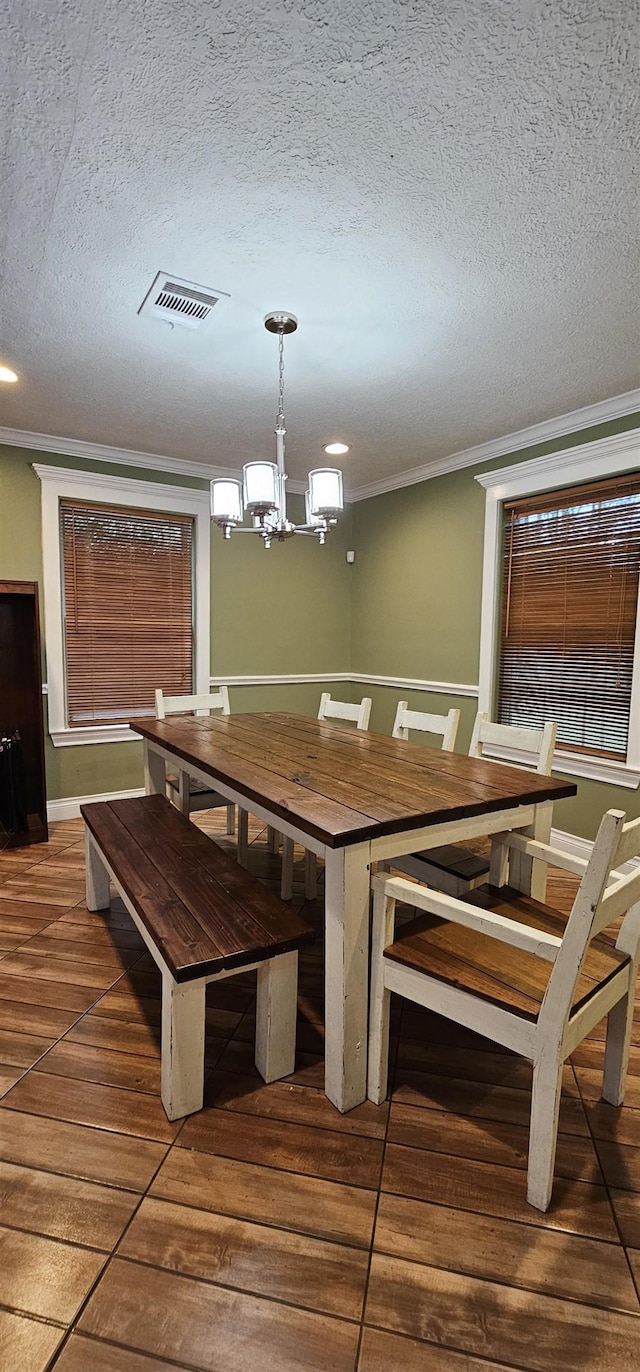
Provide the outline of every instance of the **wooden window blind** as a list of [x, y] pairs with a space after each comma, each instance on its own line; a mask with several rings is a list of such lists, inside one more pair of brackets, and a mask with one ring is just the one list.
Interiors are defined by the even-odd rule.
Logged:
[[502, 723], [539, 727], [546, 720], [558, 721], [558, 742], [566, 749], [615, 758], [627, 757], [640, 569], [640, 477], [637, 473], [504, 504], [504, 541], [498, 717]]
[[192, 581], [193, 521], [188, 517], [134, 509], [61, 501], [60, 508], [63, 567], [67, 717], [69, 726], [78, 727], [94, 722], [113, 723], [154, 713], [154, 689], [160, 686], [168, 695], [192, 692], [193, 634]]

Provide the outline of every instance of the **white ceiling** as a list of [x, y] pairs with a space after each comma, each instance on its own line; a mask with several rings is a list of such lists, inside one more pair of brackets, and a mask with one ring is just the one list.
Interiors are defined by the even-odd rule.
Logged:
[[[353, 448], [343, 463], [349, 485], [363, 485], [638, 385], [637, 201], [633, 186], [635, 2], [613, 0], [285, 0], [7, 0], [10, 72], [0, 113], [4, 135], [0, 358], [21, 373], [20, 385], [0, 389], [0, 424], [232, 467], [251, 456], [271, 456], [276, 394], [276, 341], [261, 328], [264, 312], [283, 307], [299, 314], [300, 330], [287, 344], [288, 466], [295, 478], [323, 460], [322, 444], [340, 436]], [[158, 269], [229, 292], [231, 299], [208, 329], [191, 333], [138, 317], [137, 310]]]

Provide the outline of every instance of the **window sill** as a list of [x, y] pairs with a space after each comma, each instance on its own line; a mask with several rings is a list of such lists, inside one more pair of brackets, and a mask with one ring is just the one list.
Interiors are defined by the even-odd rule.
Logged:
[[49, 732], [54, 747], [71, 747], [81, 745], [140, 741], [140, 736], [132, 732], [128, 725], [124, 724], [101, 725], [53, 730]]
[[[556, 749], [554, 754], [553, 771], [572, 776], [580, 777], [633, 790], [638, 788], [640, 781], [640, 768], [634, 767], [622, 762], [564, 751]], [[511, 762], [522, 764], [527, 762], [528, 754], [515, 750], [497, 748], [485, 749], [485, 756], [490, 756], [499, 761]]]

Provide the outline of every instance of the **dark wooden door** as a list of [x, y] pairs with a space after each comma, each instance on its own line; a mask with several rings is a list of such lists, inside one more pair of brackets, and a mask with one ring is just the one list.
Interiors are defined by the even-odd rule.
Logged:
[[0, 581], [0, 739], [10, 739], [10, 744], [0, 743], [0, 850], [47, 840], [46, 797], [44, 758], [44, 734], [38, 601], [38, 588], [35, 582]]

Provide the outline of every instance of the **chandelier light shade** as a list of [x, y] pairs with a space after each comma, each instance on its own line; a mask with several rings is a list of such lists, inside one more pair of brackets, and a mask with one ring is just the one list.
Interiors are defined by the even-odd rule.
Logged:
[[255, 461], [244, 465], [243, 470], [243, 479], [244, 501], [247, 511], [255, 516], [266, 515], [278, 508], [278, 468], [276, 464], [267, 462]]
[[211, 482], [211, 517], [216, 523], [235, 525], [241, 523], [243, 518], [242, 484], [239, 480], [229, 479], [219, 479]]
[[308, 489], [305, 494], [305, 508], [306, 524], [311, 528], [316, 528], [324, 524], [322, 516], [314, 514], [311, 508], [311, 497], [310, 492]]
[[[276, 444], [276, 462], [252, 461], [243, 466], [243, 481], [227, 478], [216, 478], [211, 483], [211, 518], [229, 539], [232, 532], [258, 534], [268, 549], [273, 541], [282, 542], [296, 533], [317, 538], [324, 545], [327, 532], [334, 527], [343, 508], [343, 487], [341, 470], [328, 468], [317, 469], [309, 473], [309, 485], [305, 498], [306, 516], [304, 524], [296, 525], [287, 518], [286, 495], [284, 389], [284, 336], [297, 331], [297, 320], [294, 314], [275, 312], [266, 316], [264, 322], [266, 330], [277, 335], [279, 352], [279, 391], [275, 430]], [[252, 527], [241, 527], [244, 510], [253, 517]], [[334, 451], [348, 451], [346, 445], [334, 446]]]
[[343, 510], [343, 489], [342, 474], [339, 469], [315, 469], [309, 473], [309, 489], [311, 514], [330, 519], [336, 519]]

